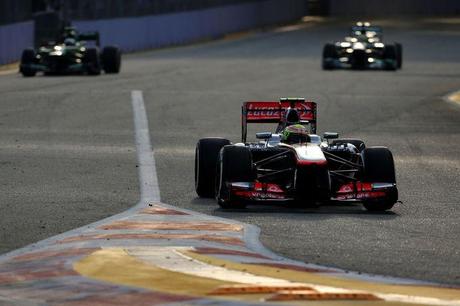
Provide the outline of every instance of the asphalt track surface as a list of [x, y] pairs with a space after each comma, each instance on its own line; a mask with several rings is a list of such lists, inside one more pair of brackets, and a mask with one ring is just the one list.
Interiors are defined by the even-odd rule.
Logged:
[[[22, 78], [17, 74], [0, 76], [0, 253], [5, 252], [127, 209], [138, 201], [139, 195], [131, 104], [131, 90], [143, 90], [148, 113], [162, 199], [165, 203], [254, 224], [262, 228], [261, 241], [273, 251], [294, 259], [357, 271], [420, 279], [460, 285], [460, 199], [458, 191], [460, 184], [460, 106], [442, 100], [445, 94], [460, 87], [460, 23], [456, 20], [413, 21], [384, 21], [386, 40], [403, 42], [404, 50], [403, 70], [397, 72], [377, 71], [323, 71], [319, 68], [322, 44], [344, 36], [346, 23], [329, 21], [202, 44], [124, 56], [123, 72], [119, 75]], [[369, 214], [359, 205], [328, 206], [317, 209], [295, 209], [278, 206], [254, 206], [242, 211], [222, 211], [213, 200], [196, 198], [193, 185], [194, 145], [201, 136], [223, 136], [237, 142], [240, 136], [240, 105], [245, 100], [271, 100], [284, 96], [304, 96], [319, 103], [319, 131], [339, 131], [342, 135], [362, 138], [370, 145], [386, 145], [394, 152], [400, 196], [404, 204], [398, 205], [389, 213]]]

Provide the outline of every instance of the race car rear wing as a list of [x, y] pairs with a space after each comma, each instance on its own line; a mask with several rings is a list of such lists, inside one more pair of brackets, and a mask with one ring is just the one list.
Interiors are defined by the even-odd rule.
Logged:
[[254, 101], [244, 102], [242, 108], [242, 142], [245, 143], [247, 139], [247, 123], [282, 123], [287, 109], [290, 108], [296, 109], [299, 115], [301, 123], [308, 123], [312, 134], [316, 134], [317, 124], [317, 106], [315, 102], [307, 101], [302, 98], [283, 98], [278, 102], [256, 102]]

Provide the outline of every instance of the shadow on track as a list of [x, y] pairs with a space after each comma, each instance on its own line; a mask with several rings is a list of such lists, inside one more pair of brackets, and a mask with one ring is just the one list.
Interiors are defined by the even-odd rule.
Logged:
[[232, 218], [236, 215], [245, 216], [245, 215], [276, 214], [281, 214], [285, 218], [291, 215], [296, 216], [303, 215], [307, 216], [309, 220], [329, 218], [335, 215], [348, 215], [363, 219], [383, 219], [387, 220], [399, 217], [399, 215], [393, 211], [377, 212], [366, 211], [360, 203], [350, 203], [342, 202], [330, 203], [316, 207], [296, 207], [292, 205], [282, 204], [273, 204], [269, 205], [263, 204], [252, 204], [243, 209], [223, 209], [219, 207], [213, 199], [208, 199], [196, 198], [191, 201], [191, 205], [211, 207], [213, 214], [222, 217]]

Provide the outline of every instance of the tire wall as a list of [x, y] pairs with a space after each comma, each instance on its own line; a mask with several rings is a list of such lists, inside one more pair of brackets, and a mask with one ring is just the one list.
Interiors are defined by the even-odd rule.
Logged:
[[329, 0], [329, 15], [334, 16], [345, 16], [349, 17], [372, 16], [451, 16], [460, 14], [460, 0], [399, 0], [395, 1], [381, 0]]
[[261, 0], [247, 3], [224, 6], [201, 10], [167, 14], [128, 18], [84, 21], [77, 21], [73, 23], [80, 31], [99, 31], [101, 36], [101, 45], [117, 45], [124, 51], [130, 51], [184, 44], [201, 40], [219, 38], [226, 34], [258, 27], [282, 23], [297, 20], [306, 14], [307, 1], [303, 0]]
[[5, 25], [0, 26], [0, 65], [10, 63], [16, 61], [20, 58], [23, 49], [34, 46], [34, 23], [31, 21], [27, 21], [23, 22]]

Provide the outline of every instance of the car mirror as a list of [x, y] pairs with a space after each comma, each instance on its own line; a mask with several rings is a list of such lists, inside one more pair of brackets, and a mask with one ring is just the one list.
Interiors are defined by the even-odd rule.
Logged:
[[259, 139], [268, 139], [272, 137], [272, 133], [270, 132], [259, 132], [261, 133], [256, 133], [256, 138]]
[[335, 139], [339, 138], [339, 134], [335, 132], [325, 132], [323, 136], [323, 138], [328, 140], [331, 139]]

